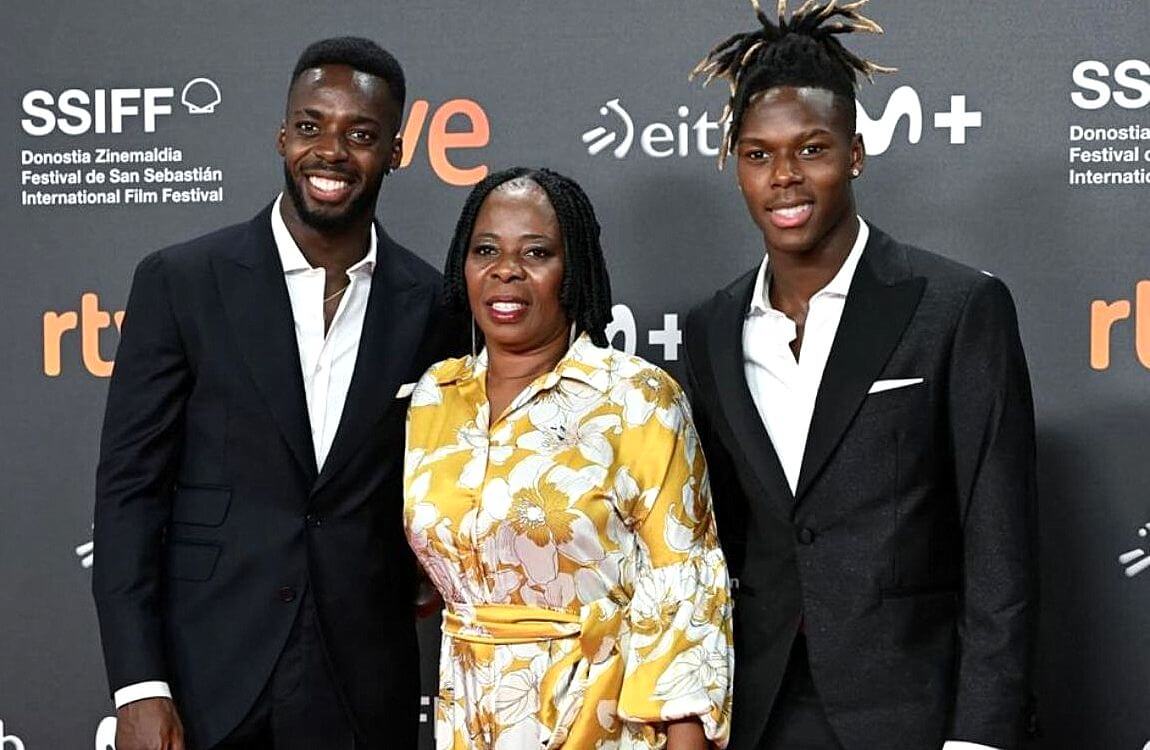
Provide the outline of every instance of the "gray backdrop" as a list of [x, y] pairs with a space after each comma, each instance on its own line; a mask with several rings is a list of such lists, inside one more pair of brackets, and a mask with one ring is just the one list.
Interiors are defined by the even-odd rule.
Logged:
[[[117, 337], [114, 313], [124, 307], [132, 266], [148, 251], [251, 216], [275, 196], [282, 179], [273, 146], [289, 73], [301, 48], [318, 37], [352, 32], [372, 36], [396, 54], [409, 73], [409, 110], [427, 114], [409, 134], [410, 166], [386, 180], [379, 210], [391, 233], [434, 264], [441, 264], [466, 186], [485, 167], [540, 163], [573, 175], [585, 186], [600, 214], [618, 304], [616, 341], [678, 372], [675, 327], [692, 304], [760, 260], [762, 248], [728, 171], [719, 174], [712, 156], [724, 90], [688, 84], [685, 73], [713, 42], [752, 21], [746, 0], [651, 2], [368, 2], [122, 2], [87, 5], [44, 0], [8, 4], [0, 49], [0, 120], [8, 137], [0, 152], [3, 237], [0, 468], [0, 750], [106, 748], [111, 712], [99, 650], [87, 558], [99, 423]], [[860, 93], [872, 156], [856, 188], [864, 216], [900, 238], [996, 273], [1015, 294], [1034, 384], [1040, 438], [1042, 613], [1039, 689], [1044, 748], [1150, 749], [1150, 551], [1145, 387], [1150, 366], [1150, 281], [1135, 295], [1147, 269], [1147, 175], [1150, 128], [1150, 5], [1144, 0], [989, 2], [982, 0], [877, 0], [871, 9], [889, 36], [849, 39], [854, 48], [902, 70]], [[97, 164], [104, 149], [148, 163]], [[115, 204], [40, 205], [112, 195]], [[133, 171], [140, 183], [110, 183]]]

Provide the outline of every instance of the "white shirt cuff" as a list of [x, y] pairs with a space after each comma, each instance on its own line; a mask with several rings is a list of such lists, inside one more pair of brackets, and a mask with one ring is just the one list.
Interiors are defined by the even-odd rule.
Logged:
[[943, 746], [942, 750], [999, 750], [996, 748], [976, 743], [961, 741], [946, 741]]
[[170, 687], [168, 683], [163, 681], [147, 681], [129, 685], [115, 691], [114, 696], [115, 705], [117, 709], [121, 708], [125, 705], [137, 701], [150, 698], [172, 698]]

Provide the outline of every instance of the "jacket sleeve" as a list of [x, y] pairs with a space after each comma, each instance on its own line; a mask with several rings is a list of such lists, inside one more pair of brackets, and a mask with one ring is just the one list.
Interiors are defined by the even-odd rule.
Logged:
[[963, 536], [962, 607], [958, 626], [959, 656], [953, 723], [947, 738], [1009, 748], [1018, 746], [1027, 716], [1029, 663], [1032, 646], [1036, 588], [1034, 579], [1035, 433], [1030, 383], [1013, 302], [1005, 284], [988, 276], [980, 280], [967, 299], [956, 328], [949, 367], [949, 408], [956, 488]]
[[704, 367], [699, 350], [705, 343], [702, 334], [704, 322], [699, 311], [693, 311], [688, 318], [685, 333], [685, 368], [686, 388], [696, 429], [707, 463], [718, 533], [731, 575], [736, 578], [741, 574], [745, 552], [745, 542], [742, 534], [745, 528], [744, 501], [734, 462], [722, 443], [715, 426], [716, 415], [711, 412], [711, 405], [719, 394], [705, 392], [706, 386], [701, 375]]
[[164, 656], [162, 622], [163, 543], [170, 512], [174, 466], [179, 453], [184, 410], [192, 377], [171, 305], [163, 257], [156, 253], [141, 261], [133, 280], [107, 400], [97, 472], [94, 529], [95, 552], [93, 586], [111, 692], [133, 683], [168, 680]]

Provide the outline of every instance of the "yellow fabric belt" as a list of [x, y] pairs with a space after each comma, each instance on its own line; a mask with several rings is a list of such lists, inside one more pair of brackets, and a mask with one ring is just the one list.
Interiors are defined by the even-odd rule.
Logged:
[[445, 610], [443, 618], [443, 631], [453, 638], [470, 642], [500, 645], [544, 641], [578, 636], [582, 630], [582, 616], [578, 613], [563, 612], [527, 605], [484, 604], [450, 607]]
[[[539, 720], [551, 730], [544, 744], [544, 750], [558, 750], [571, 739], [574, 747], [582, 747], [579, 735], [571, 736], [570, 731], [578, 727], [577, 716], [588, 711], [582, 722], [589, 727], [598, 720], [594, 713], [598, 700], [585, 707], [584, 698], [592, 684], [597, 695], [614, 700], [620, 694], [624, 669], [618, 643], [624, 618], [624, 608], [605, 597], [582, 606], [578, 614], [525, 605], [485, 604], [451, 604], [444, 610], [443, 631], [448, 637], [468, 642], [497, 645], [537, 642], [577, 637], [580, 645], [552, 663], [540, 681]], [[453, 706], [453, 695], [447, 700]]]

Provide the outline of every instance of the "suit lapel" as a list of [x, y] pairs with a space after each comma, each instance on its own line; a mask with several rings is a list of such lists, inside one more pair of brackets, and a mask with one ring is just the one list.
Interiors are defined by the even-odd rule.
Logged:
[[716, 396], [738, 449], [765, 491], [769, 501], [789, 520], [793, 510], [793, 496], [776, 452], [760, 416], [746, 381], [742, 338], [744, 321], [757, 273], [757, 268], [718, 294], [721, 304], [711, 318], [708, 333], [708, 345], [717, 391]]
[[917, 308], [925, 283], [924, 278], [912, 276], [895, 242], [875, 227], [871, 227], [871, 235], [855, 273], [819, 389], [808, 435], [796, 495], [801, 500], [837, 446], [871, 386], [889, 359]]
[[401, 265], [398, 255], [403, 250], [389, 238], [377, 224], [378, 241], [377, 256], [354, 372], [334, 441], [313, 490], [313, 494], [326, 484], [353, 455], [395, 401], [396, 395], [415, 358], [424, 334], [426, 318], [435, 299], [433, 291], [420, 286], [415, 278]]
[[224, 257], [213, 265], [225, 312], [235, 335], [242, 356], [260, 392], [266, 401], [283, 436], [307, 476], [314, 477], [316, 473], [315, 459], [291, 304], [272, 233], [269, 206], [250, 223], [246, 239], [239, 247], [229, 248]]

